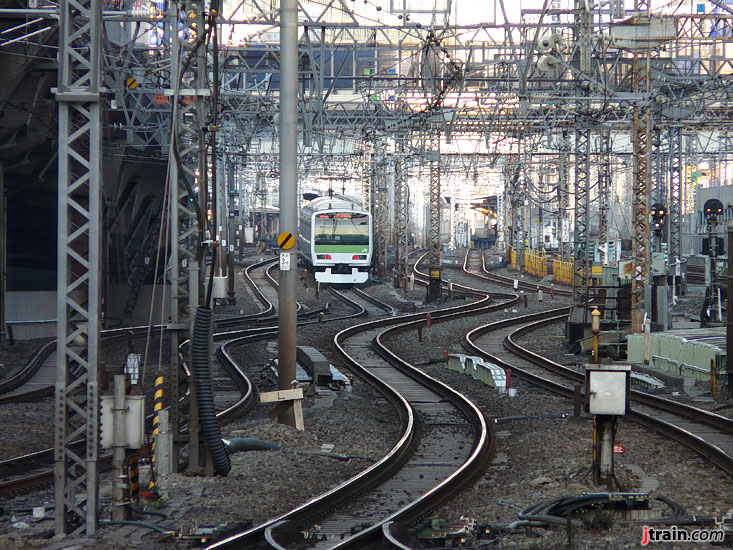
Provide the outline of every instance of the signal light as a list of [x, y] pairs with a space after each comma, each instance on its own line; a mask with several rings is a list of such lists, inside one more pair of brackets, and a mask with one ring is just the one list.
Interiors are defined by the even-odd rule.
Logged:
[[325, 259], [329, 260], [333, 259], [332, 258], [330, 254], [326, 254], [325, 257]]
[[352, 258], [352, 260], [358, 260], [359, 258], [359, 256], [357, 255], [353, 255]]

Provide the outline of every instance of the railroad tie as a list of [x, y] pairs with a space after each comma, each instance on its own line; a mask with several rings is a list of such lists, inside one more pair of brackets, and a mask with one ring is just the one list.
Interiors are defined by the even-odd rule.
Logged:
[[159, 433], [159, 413], [163, 408], [164, 382], [164, 376], [160, 376], [156, 378], [155, 384], [154, 405], [153, 434], [151, 449], [151, 464], [149, 489], [155, 493], [157, 489], [157, 482], [155, 472], [156, 441]]

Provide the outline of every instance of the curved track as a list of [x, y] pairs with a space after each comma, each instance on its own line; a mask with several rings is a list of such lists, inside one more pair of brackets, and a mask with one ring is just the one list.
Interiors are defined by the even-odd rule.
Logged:
[[464, 270], [472, 275], [502, 286], [510, 287], [527, 292], [534, 292], [541, 290], [545, 293], [553, 293], [558, 296], [572, 296], [572, 290], [556, 286], [530, 282], [522, 280], [519, 271], [517, 278], [509, 277], [494, 273], [486, 268], [483, 250], [479, 249], [469, 249], [464, 262]]
[[[257, 390], [246, 375], [232, 358], [229, 352], [230, 346], [239, 345], [252, 341], [272, 338], [277, 331], [271, 326], [215, 333], [215, 340], [222, 343], [217, 350], [217, 355], [223, 367], [230, 375], [237, 389], [239, 396], [234, 403], [218, 413], [220, 423], [225, 424], [244, 414], [257, 403], [258, 395]], [[0, 495], [10, 495], [17, 494], [35, 486], [53, 481], [52, 467], [54, 458], [54, 448], [49, 448], [18, 457], [0, 461]], [[249, 326], [261, 323], [272, 325], [277, 320], [272, 316], [275, 309], [273, 305], [262, 292], [252, 275], [253, 271], [262, 270], [273, 261], [264, 261], [252, 265], [244, 270], [243, 276], [263, 306], [263, 311], [256, 314], [215, 321], [216, 328], [245, 324]], [[31, 367], [27, 366], [24, 370], [43, 369], [43, 358], [54, 358], [55, 342], [51, 342], [34, 356]], [[137, 327], [130, 329], [114, 329], [110, 331], [104, 331], [106, 340], [125, 338], [132, 334], [138, 334], [145, 331], [148, 327]], [[27, 385], [22, 385], [15, 389], [16, 394], [5, 396], [7, 401], [16, 400], [27, 400], [36, 390], [27, 391]], [[29, 374], [32, 380], [38, 375], [37, 371]], [[54, 391], [52, 384], [48, 395]], [[271, 285], [259, 284], [266, 288]], [[184, 342], [180, 345], [185, 346], [188, 342]]]
[[[436, 506], [451, 493], [482, 471], [491, 456], [493, 441], [485, 418], [475, 406], [451, 389], [400, 360], [382, 345], [381, 340], [387, 333], [414, 329], [426, 321], [423, 313], [368, 322], [342, 331], [334, 339], [334, 351], [357, 373], [382, 393], [395, 408], [402, 422], [402, 436], [390, 453], [368, 469], [329, 492], [285, 514], [251, 530], [216, 544], [211, 549], [260, 547], [287, 548], [303, 542], [303, 536], [309, 538], [311, 546], [318, 548], [365, 548], [387, 539], [399, 548], [389, 527], [394, 523], [410, 521]], [[454, 292], [464, 291], [482, 297], [473, 303], [430, 312], [433, 323], [502, 308], [519, 300], [515, 294], [495, 295], [503, 302], [491, 303], [486, 293], [454, 284]]]
[[[52, 341], [42, 347], [24, 367], [14, 376], [0, 382], [0, 403], [25, 402], [53, 395], [56, 372], [56, 341]], [[267, 290], [271, 286], [263, 283], [272, 277], [263, 270], [257, 270], [276, 262], [271, 259], [258, 262], [247, 267], [242, 274], [254, 292], [256, 297], [263, 305], [264, 310], [259, 313], [221, 319], [214, 322], [215, 330], [233, 327], [271, 325], [277, 321], [274, 316], [275, 308], [259, 287]], [[150, 329], [146, 326], [110, 329], [101, 331], [100, 335], [103, 344], [117, 341], [131, 337], [144, 335]], [[153, 325], [152, 330], [159, 330], [161, 325]]]
[[[570, 308], [560, 308], [550, 311], [532, 314], [487, 324], [468, 333], [464, 340], [464, 347], [471, 353], [482, 357], [504, 368], [512, 368], [512, 375], [553, 392], [569, 397], [573, 396], [576, 381], [584, 385], [585, 377], [584, 373], [561, 365], [527, 349], [516, 342], [519, 336], [540, 330], [548, 324], [565, 320]], [[636, 390], [631, 391], [632, 404], [630, 418], [688, 446], [733, 475], [733, 420], [717, 414]]]

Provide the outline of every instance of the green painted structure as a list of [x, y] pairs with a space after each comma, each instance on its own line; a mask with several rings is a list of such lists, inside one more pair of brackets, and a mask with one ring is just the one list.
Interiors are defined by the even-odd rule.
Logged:
[[[700, 380], [710, 381], [711, 366], [715, 368], [717, 377], [725, 373], [726, 359], [726, 327], [712, 327], [697, 329], [675, 330], [648, 334], [649, 342], [648, 361], [649, 365], [657, 369]], [[644, 344], [645, 334], [633, 334], [628, 336], [628, 358], [629, 362], [638, 364], [645, 363]]]

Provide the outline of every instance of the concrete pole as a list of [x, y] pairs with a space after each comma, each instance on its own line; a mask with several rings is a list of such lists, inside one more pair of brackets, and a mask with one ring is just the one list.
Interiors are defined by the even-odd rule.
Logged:
[[[731, 268], [732, 262], [731, 262], [733, 247], [733, 222], [729, 221], [727, 230], [728, 234], [727, 252], [729, 260], [727, 273], [728, 273], [727, 281], [728, 297], [728, 303], [731, 304], [733, 299], [733, 271]], [[733, 346], [733, 307], [727, 306], [726, 331], [726, 346]], [[728, 375], [727, 392], [729, 398], [733, 393], [733, 361], [726, 359], [726, 371]], [[726, 349], [733, 349], [729, 347]]]
[[[280, 17], [281, 64], [280, 87], [280, 184], [279, 188], [280, 204], [280, 231], [285, 231], [297, 236], [297, 191], [298, 85], [297, 62], [298, 51], [297, 20], [297, 0], [281, 0]], [[295, 246], [288, 251], [280, 251], [287, 261], [288, 270], [281, 270], [279, 283], [278, 308], [279, 313], [278, 360], [279, 368], [278, 385], [279, 389], [292, 389], [292, 381], [296, 379], [296, 280], [297, 238]], [[296, 422], [292, 406], [280, 415], [278, 422], [294, 426]]]
[[227, 164], [227, 203], [222, 215], [226, 217], [227, 223], [227, 255], [228, 297], [229, 306], [236, 304], [234, 283], [235, 279], [234, 268], [235, 222], [235, 216], [234, 205], [237, 194], [235, 182], [235, 171], [233, 162], [229, 161]]
[[4, 167], [0, 161], [0, 342], [2, 342], [6, 332], [6, 318], [5, 314], [6, 294], [7, 252], [6, 251], [7, 239], [6, 235], [7, 229], [7, 208], [5, 195], [4, 178]]
[[124, 470], [126, 461], [125, 402], [125, 375], [115, 375], [114, 380], [113, 425], [113, 456], [114, 478], [114, 499], [112, 513], [112, 520], [127, 520], [127, 504], [125, 500], [125, 492], [126, 480]]

